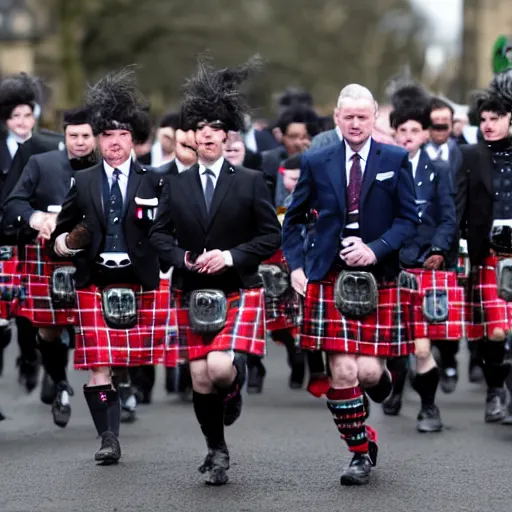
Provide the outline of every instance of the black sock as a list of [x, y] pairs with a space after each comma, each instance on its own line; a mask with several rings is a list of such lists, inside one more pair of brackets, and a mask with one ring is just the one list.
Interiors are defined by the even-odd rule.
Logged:
[[309, 371], [311, 375], [320, 374], [325, 374], [325, 366], [322, 352], [318, 351], [307, 351], [307, 359]]
[[422, 406], [430, 406], [435, 404], [435, 397], [440, 378], [438, 368], [434, 367], [426, 373], [416, 374], [414, 380], [414, 388], [418, 393], [420, 395]]
[[486, 340], [482, 342], [481, 351], [484, 363], [483, 366], [483, 372], [488, 388], [503, 388], [505, 380], [510, 370], [510, 366], [508, 363], [504, 363], [505, 349], [505, 342], [498, 342]]
[[28, 362], [33, 362], [37, 360], [37, 344], [36, 337], [38, 329], [33, 326], [29, 320], [23, 317], [16, 317], [17, 337], [21, 358]]
[[108, 431], [112, 432], [114, 435], [119, 436], [120, 420], [120, 402], [118, 393], [111, 385], [89, 386], [84, 386], [83, 391], [87, 403], [95, 426], [99, 436]]
[[457, 368], [456, 354], [458, 353], [459, 347], [459, 342], [450, 340], [439, 340], [433, 343], [438, 348], [440, 355], [440, 363], [441, 368]]
[[370, 399], [377, 403], [382, 403], [389, 395], [393, 389], [393, 385], [389, 371], [385, 369], [381, 376], [379, 382], [375, 385], [370, 387], [366, 386], [362, 387], [367, 395], [368, 395]]
[[41, 353], [43, 367], [46, 371], [52, 380], [56, 383], [63, 381], [67, 381], [67, 374], [66, 370], [68, 358], [68, 347], [62, 343], [59, 338], [52, 341], [43, 340], [39, 335], [37, 335], [38, 347]]
[[216, 393], [206, 394], [201, 394], [193, 391], [193, 402], [195, 414], [204, 436], [205, 436], [208, 448], [213, 449], [218, 449], [226, 447], [224, 436], [224, 411], [221, 398]]
[[134, 367], [129, 369], [130, 378], [133, 385], [145, 391], [150, 392], [152, 391], [155, 381], [155, 367], [150, 365], [144, 365], [146, 366]]

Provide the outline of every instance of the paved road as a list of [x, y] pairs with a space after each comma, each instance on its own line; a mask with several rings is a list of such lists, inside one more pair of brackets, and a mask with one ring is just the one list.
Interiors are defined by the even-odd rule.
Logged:
[[53, 425], [49, 407], [39, 402], [38, 390], [28, 397], [16, 384], [14, 363], [17, 347], [12, 343], [8, 349], [6, 369], [0, 383], [2, 409], [11, 419], [0, 423], [0, 512], [7, 512], [133, 512], [137, 511], [264, 512], [341, 511], [410, 512], [430, 510], [469, 511], [508, 511], [512, 502], [509, 471], [512, 451], [512, 427], [483, 424], [483, 391], [480, 385], [469, 385], [464, 371], [456, 394], [439, 397], [442, 415], [447, 428], [442, 434], [420, 435], [414, 430], [418, 399], [409, 392], [401, 417], [385, 418], [377, 406], [373, 407], [371, 424], [378, 428], [380, 437], [379, 467], [374, 472], [371, 485], [361, 488], [342, 488], [339, 484], [340, 469], [349, 459], [323, 401], [315, 399], [305, 392], [288, 390], [284, 350], [271, 345], [267, 366], [269, 371], [263, 395], [246, 397], [242, 418], [227, 431], [232, 463], [229, 485], [221, 488], [206, 487], [196, 469], [205, 455], [205, 447], [190, 405], [181, 404], [164, 393], [161, 370], [152, 406], [139, 407], [139, 421], [122, 429], [123, 463], [113, 467], [97, 467], [92, 458], [99, 445], [80, 389], [86, 378], [83, 373], [73, 372], [72, 381], [76, 391], [71, 422], [64, 431]]

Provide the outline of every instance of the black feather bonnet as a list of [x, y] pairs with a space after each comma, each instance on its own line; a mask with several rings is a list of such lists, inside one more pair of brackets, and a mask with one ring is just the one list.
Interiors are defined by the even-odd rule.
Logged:
[[246, 96], [240, 89], [241, 84], [248, 79], [249, 75], [259, 69], [261, 65], [261, 60], [259, 56], [254, 56], [244, 64], [234, 68], [214, 69], [208, 58], [202, 56], [198, 58], [196, 75], [186, 81], [184, 87], [184, 97], [180, 111], [180, 124], [183, 130], [196, 130], [199, 123], [219, 121], [225, 131], [240, 131], [244, 129], [244, 117], [251, 112]]
[[512, 112], [512, 69], [504, 71], [495, 75], [490, 84], [486, 94], [482, 94], [478, 102], [478, 110], [480, 113], [485, 110], [494, 111], [500, 115], [504, 115], [508, 113]]
[[403, 81], [405, 82], [395, 84], [388, 89], [393, 110], [390, 114], [390, 124], [395, 130], [401, 125], [410, 120], [418, 121], [421, 124], [423, 129], [428, 129], [431, 124], [431, 120], [430, 116], [431, 110], [431, 97], [424, 87], [412, 81]]
[[27, 105], [33, 110], [40, 94], [39, 82], [36, 78], [32, 77], [25, 73], [20, 74], [7, 77], [0, 82], [0, 120], [5, 121], [10, 118], [13, 110], [20, 105]]
[[85, 107], [89, 112], [89, 122], [92, 127], [95, 136], [108, 130], [125, 129], [131, 131], [134, 143], [143, 143], [149, 138], [151, 127], [149, 112], [149, 103], [138, 88], [135, 72], [135, 66], [129, 66], [117, 71], [109, 73], [88, 90]]

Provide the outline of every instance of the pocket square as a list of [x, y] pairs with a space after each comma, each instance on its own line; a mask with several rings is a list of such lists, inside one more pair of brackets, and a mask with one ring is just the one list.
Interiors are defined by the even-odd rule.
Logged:
[[376, 180], [381, 181], [383, 181], [391, 178], [395, 175], [394, 171], [388, 171], [390, 172], [378, 173], [376, 176]]
[[135, 204], [139, 206], [153, 207], [157, 207], [158, 205], [158, 199], [157, 197], [151, 198], [145, 198], [135, 197], [134, 200]]

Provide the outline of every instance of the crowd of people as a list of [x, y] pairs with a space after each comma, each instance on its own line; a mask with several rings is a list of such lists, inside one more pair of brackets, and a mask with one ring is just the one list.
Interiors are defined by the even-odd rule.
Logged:
[[50, 406], [54, 424], [64, 428], [70, 423], [73, 392], [67, 374], [71, 353], [74, 367], [90, 372], [83, 393], [101, 444], [94, 457], [101, 464], [114, 464], [121, 458], [120, 424], [135, 421], [138, 404], [151, 404], [157, 366], [164, 366], [166, 390], [191, 402], [208, 451], [200, 470], [209, 485], [223, 485], [228, 481], [229, 453], [224, 430], [241, 415], [243, 391], [263, 393], [266, 345], [273, 341], [286, 347], [290, 389], [303, 389], [324, 400], [353, 458], [341, 476], [341, 485], [366, 485], [377, 462], [378, 433], [367, 424], [371, 401], [381, 404], [386, 415], [399, 415], [408, 376], [420, 402], [416, 427], [419, 432], [440, 432], [443, 428], [436, 392], [454, 393], [459, 377], [457, 356], [461, 342], [469, 346], [469, 380], [487, 384], [484, 421], [512, 423], [512, 403], [507, 399], [509, 335], [512, 318], [512, 145], [510, 134], [512, 107], [512, 70], [497, 73], [486, 90], [477, 92], [467, 110], [431, 93], [412, 79], [396, 79], [390, 84], [388, 104], [380, 107], [367, 87], [353, 83], [342, 88], [331, 119], [318, 116], [311, 94], [297, 89], [286, 90], [278, 100], [276, 120], [256, 123], [240, 86], [258, 68], [254, 59], [237, 68], [217, 69], [201, 58], [195, 75], [186, 80], [181, 108], [164, 116], [156, 128], [151, 128], [149, 103], [138, 88], [133, 67], [110, 73], [87, 90], [84, 104], [63, 114], [63, 134], [35, 129], [38, 110], [38, 80], [21, 72], [0, 82], [0, 117], [5, 129], [0, 144], [1, 249], [0, 254], [0, 374], [3, 368], [3, 351], [12, 340], [11, 323], [16, 323], [19, 383], [30, 393], [40, 384], [41, 400]]

